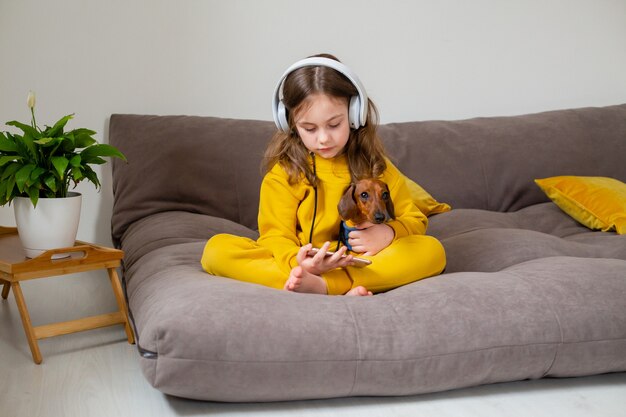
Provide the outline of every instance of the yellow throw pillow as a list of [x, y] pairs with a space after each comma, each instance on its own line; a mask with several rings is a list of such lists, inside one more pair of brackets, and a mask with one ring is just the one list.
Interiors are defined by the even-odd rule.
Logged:
[[435, 214], [446, 212], [451, 210], [451, 206], [445, 203], [440, 203], [425, 190], [420, 186], [409, 178], [405, 177], [412, 198], [415, 204], [425, 216], [429, 216]]
[[558, 176], [542, 179], [535, 179], [536, 183], [557, 206], [577, 221], [591, 229], [606, 231], [615, 231], [619, 234], [626, 234], [626, 184], [616, 179], [605, 177]]

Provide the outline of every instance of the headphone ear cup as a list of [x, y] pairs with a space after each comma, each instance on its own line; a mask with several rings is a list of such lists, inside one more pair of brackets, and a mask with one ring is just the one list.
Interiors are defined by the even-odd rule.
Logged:
[[279, 128], [284, 132], [289, 132], [290, 128], [289, 129], [289, 124], [287, 118], [287, 112], [285, 107], [282, 101], [279, 101], [277, 108], [277, 114], [276, 112], [278, 123], [280, 124]]
[[360, 121], [361, 106], [360, 99], [361, 98], [357, 95], [351, 97], [348, 111], [349, 113], [349, 118], [350, 128], [357, 129], [363, 125], [364, 125], [364, 121]]

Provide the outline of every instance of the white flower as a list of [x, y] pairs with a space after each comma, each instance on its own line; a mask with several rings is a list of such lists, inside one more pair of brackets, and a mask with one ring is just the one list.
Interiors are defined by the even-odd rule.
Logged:
[[30, 90], [27, 99], [27, 104], [30, 109], [33, 109], [35, 106], [35, 93], [31, 91]]

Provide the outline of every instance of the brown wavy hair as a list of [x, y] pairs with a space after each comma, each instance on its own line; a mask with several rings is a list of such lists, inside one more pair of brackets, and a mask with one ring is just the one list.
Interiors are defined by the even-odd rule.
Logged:
[[[289, 183], [294, 184], [304, 178], [312, 185], [317, 185], [309, 159], [309, 151], [304, 145], [297, 132], [294, 115], [303, 109], [306, 98], [313, 94], [320, 93], [349, 102], [351, 97], [358, 94], [357, 89], [347, 77], [332, 68], [321, 66], [311, 66], [297, 69], [287, 76], [283, 84], [283, 102], [287, 111], [287, 118], [290, 128], [289, 132], [276, 131], [265, 152], [262, 165], [263, 173], [267, 173], [275, 164], [280, 163], [289, 175]], [[346, 155], [351, 176], [353, 181], [365, 178], [378, 178], [386, 168], [384, 147], [377, 134], [378, 120], [378, 112], [373, 102], [368, 99], [368, 111], [365, 125], [357, 129], [351, 129], [349, 138], [344, 151]], [[329, 54], [320, 54], [314, 56], [340, 60]]]

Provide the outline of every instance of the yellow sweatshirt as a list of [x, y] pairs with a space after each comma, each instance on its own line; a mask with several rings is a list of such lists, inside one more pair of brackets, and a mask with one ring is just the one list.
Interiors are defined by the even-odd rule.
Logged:
[[[287, 273], [297, 265], [296, 256], [300, 247], [308, 243], [315, 202], [315, 194], [312, 186], [303, 181], [290, 185], [288, 181], [288, 175], [280, 164], [276, 164], [265, 176], [261, 185], [258, 222], [260, 236], [257, 242], [271, 251], [278, 264], [282, 266]], [[345, 154], [331, 159], [316, 157], [315, 162], [318, 181], [318, 194], [317, 211], [313, 234], [313, 247], [321, 247], [325, 241], [331, 241], [331, 249], [335, 247], [338, 237], [340, 221], [337, 206], [346, 188], [350, 185], [351, 179]], [[388, 223], [395, 232], [394, 240], [404, 236], [424, 234], [428, 223], [427, 217], [414, 204], [404, 176], [388, 159], [387, 168], [380, 179], [387, 183], [394, 206], [396, 219]]]

